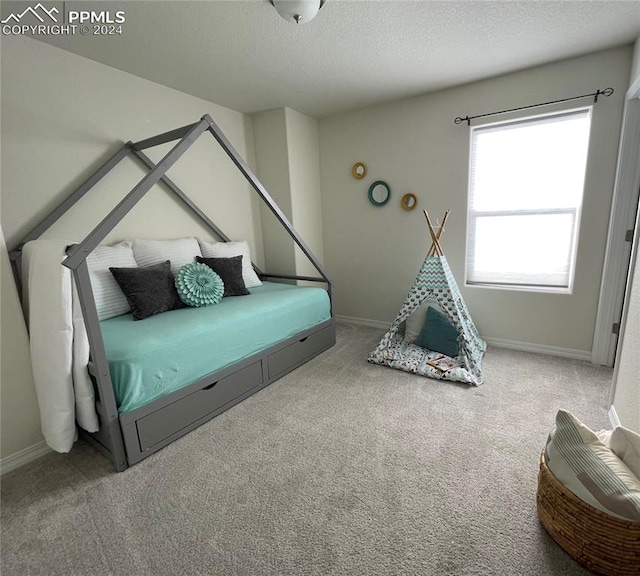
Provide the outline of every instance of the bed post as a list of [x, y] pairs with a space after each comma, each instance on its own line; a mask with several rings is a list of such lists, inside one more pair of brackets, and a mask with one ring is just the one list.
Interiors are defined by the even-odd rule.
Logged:
[[118, 472], [124, 471], [128, 467], [122, 432], [107, 358], [105, 350], [86, 260], [84, 260], [73, 271], [91, 352], [91, 360], [94, 366], [94, 376], [97, 382], [97, 387], [100, 403], [96, 402], [96, 408], [101, 420], [101, 426], [106, 427], [106, 439], [110, 445], [106, 447]]

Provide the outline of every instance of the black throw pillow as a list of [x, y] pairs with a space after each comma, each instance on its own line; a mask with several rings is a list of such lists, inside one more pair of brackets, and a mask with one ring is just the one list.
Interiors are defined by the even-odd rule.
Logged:
[[224, 285], [224, 293], [222, 297], [248, 295], [250, 293], [246, 287], [242, 274], [242, 255], [228, 258], [204, 258], [196, 255], [196, 261], [205, 264], [221, 277]]
[[153, 315], [184, 306], [178, 295], [174, 282], [174, 277], [170, 269], [170, 260], [162, 263], [142, 268], [118, 268], [110, 267], [109, 269], [125, 295], [131, 307], [134, 320], [141, 320]]

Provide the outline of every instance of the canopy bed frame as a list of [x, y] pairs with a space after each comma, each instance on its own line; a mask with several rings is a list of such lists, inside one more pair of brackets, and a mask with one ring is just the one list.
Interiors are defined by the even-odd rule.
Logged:
[[[66, 259], [61, 263], [73, 272], [90, 348], [88, 369], [93, 381], [100, 428], [97, 433], [85, 433], [92, 444], [111, 459], [117, 471], [122, 471], [165, 446], [329, 348], [335, 343], [335, 319], [331, 302], [332, 284], [323, 267], [257, 178], [209, 115], [205, 115], [198, 122], [137, 142], [127, 142], [67, 198], [25, 236], [17, 248], [10, 253], [13, 271], [20, 289], [22, 249], [26, 243], [39, 237], [127, 156], [135, 157], [149, 171], [105, 218], [78, 244], [69, 247]], [[318, 272], [320, 277], [262, 273], [254, 264], [255, 271], [264, 278], [318, 282], [326, 284], [329, 297], [330, 319], [295, 335], [134, 410], [119, 414], [86, 259], [142, 197], [158, 182], [162, 182], [208, 226], [224, 242], [231, 240], [165, 173], [205, 131], [212, 135]], [[157, 165], [142, 150], [179, 140]]]

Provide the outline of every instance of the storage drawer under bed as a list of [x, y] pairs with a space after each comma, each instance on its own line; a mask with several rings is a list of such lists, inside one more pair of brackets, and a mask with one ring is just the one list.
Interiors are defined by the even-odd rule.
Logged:
[[141, 450], [144, 451], [173, 434], [188, 426], [194, 422], [228, 403], [257, 386], [263, 383], [262, 362], [259, 360], [216, 382], [140, 419], [136, 422]]
[[[234, 371], [234, 365], [220, 372], [224, 375], [216, 380], [214, 384], [205, 385], [208, 379], [204, 379], [202, 385], [189, 392], [177, 390], [175, 401], [168, 403], [166, 398], [156, 401], [160, 406], [154, 410], [153, 403], [119, 416], [129, 465], [135, 464], [254, 393], [331, 347], [335, 342], [335, 325], [332, 318], [319, 327], [306, 331], [307, 336], [292, 337], [281, 343], [268, 348], [241, 362]], [[216, 377], [213, 373], [211, 379]]]
[[315, 332], [304, 338], [287, 346], [287, 347], [271, 354], [267, 359], [268, 371], [268, 376], [270, 380], [277, 378], [292, 369], [303, 363], [323, 350], [328, 348], [335, 343], [335, 330], [333, 326], [328, 326], [316, 332]]

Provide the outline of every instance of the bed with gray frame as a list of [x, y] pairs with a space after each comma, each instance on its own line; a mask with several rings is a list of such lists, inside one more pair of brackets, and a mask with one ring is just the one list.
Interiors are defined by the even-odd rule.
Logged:
[[[332, 283], [320, 263], [247, 165], [211, 118], [206, 114], [198, 122], [137, 142], [127, 142], [64, 201], [28, 233], [16, 249], [10, 252], [13, 271], [20, 289], [22, 249], [27, 242], [37, 239], [123, 159], [130, 156], [140, 161], [149, 171], [111, 212], [80, 243], [70, 247], [62, 264], [72, 271], [82, 311], [90, 349], [90, 361], [87, 367], [93, 383], [100, 428], [98, 432], [85, 435], [92, 444], [111, 459], [117, 471], [122, 471], [152, 454], [331, 347], [335, 342], [335, 326], [332, 306], [327, 320], [287, 338], [134, 410], [119, 414], [108, 360], [87, 265], [87, 258], [121, 220], [154, 185], [161, 182], [183, 202], [225, 243], [230, 239], [190, 199], [165, 173], [203, 133], [208, 132], [219, 144], [318, 272], [319, 276], [302, 276], [265, 273], [253, 266], [260, 278], [287, 282], [300, 280], [325, 284], [331, 302]], [[156, 164], [142, 150], [177, 140], [177, 144]]]

